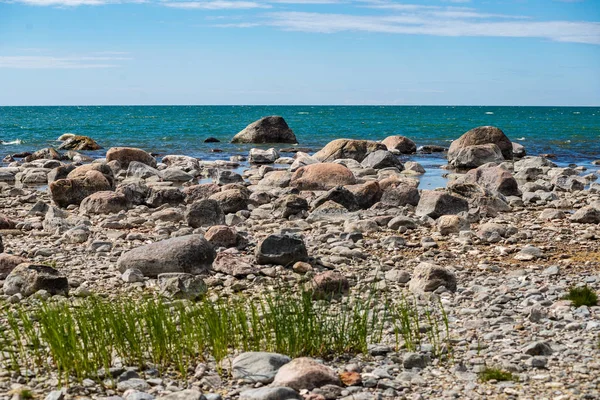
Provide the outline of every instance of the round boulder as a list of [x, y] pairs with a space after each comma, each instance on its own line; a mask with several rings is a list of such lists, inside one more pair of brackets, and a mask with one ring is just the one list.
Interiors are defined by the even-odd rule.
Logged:
[[408, 138], [400, 135], [396, 135], [394, 136], [390, 136], [384, 139], [382, 142], [387, 148], [390, 151], [397, 151], [403, 154], [411, 154], [416, 153], [417, 149], [415, 142]]
[[231, 143], [255, 143], [259, 144], [264, 143], [288, 143], [297, 144], [298, 142], [294, 133], [289, 127], [285, 120], [280, 116], [270, 116], [261, 119], [250, 124], [244, 129], [234, 136]]
[[377, 150], [387, 150], [387, 148], [384, 144], [373, 141], [349, 139], [336, 139], [327, 144], [327, 145], [313, 156], [316, 159], [321, 162], [331, 162], [340, 159], [353, 159], [359, 162], [362, 162], [368, 154]]
[[356, 183], [356, 179], [351, 171], [344, 165], [332, 163], [320, 163], [305, 166], [300, 168], [293, 173], [290, 182], [290, 186], [298, 188], [300, 190], [328, 190], [338, 186], [352, 185]]
[[512, 143], [502, 130], [496, 127], [490, 126], [481, 126], [476, 128], [472, 129], [465, 133], [458, 139], [452, 142], [448, 152], [448, 159], [450, 160], [454, 159], [459, 150], [471, 146], [476, 145], [493, 144], [497, 145], [505, 159], [513, 159], [513, 148]]
[[122, 147], [115, 147], [109, 149], [106, 155], [107, 162], [115, 160], [119, 162], [123, 168], [127, 168], [132, 161], [137, 161], [150, 166], [156, 168], [157, 164], [155, 158], [150, 154], [143, 150], [138, 148]]

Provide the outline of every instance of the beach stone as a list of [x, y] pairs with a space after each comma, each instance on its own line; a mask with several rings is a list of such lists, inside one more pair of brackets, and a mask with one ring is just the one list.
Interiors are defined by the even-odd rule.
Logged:
[[[455, 180], [455, 183], [470, 183], [477, 184], [493, 192], [499, 193], [505, 196], [521, 196], [518, 183], [511, 173], [507, 170], [501, 167], [491, 164], [487, 164], [471, 170], [464, 175]], [[447, 186], [451, 189], [452, 183]]]
[[244, 352], [237, 356], [232, 363], [232, 375], [234, 379], [240, 379], [249, 382], [259, 382], [265, 384], [272, 382], [278, 370], [284, 365], [290, 362], [291, 358], [281, 354], [264, 352]]
[[361, 163], [361, 167], [368, 168], [380, 169], [385, 168], [394, 167], [401, 171], [404, 169], [404, 168], [397, 156], [386, 150], [377, 150], [368, 154], [365, 158]]
[[83, 226], [74, 227], [66, 231], [63, 236], [68, 243], [86, 243], [90, 236], [90, 231], [87, 226], [83, 225]]
[[273, 164], [280, 156], [276, 149], [272, 148], [266, 150], [254, 148], [249, 151], [249, 162], [253, 164]]
[[409, 282], [411, 278], [411, 275], [406, 271], [395, 269], [394, 269], [387, 271], [385, 274], [385, 279], [392, 282], [396, 282], [398, 283], [405, 284]]
[[404, 165], [405, 172], [406, 171], [412, 171], [418, 174], [425, 174], [426, 172], [425, 168], [422, 165], [417, 162], [411, 161], [407, 161]]
[[539, 214], [539, 219], [544, 220], [548, 220], [565, 219], [566, 215], [563, 211], [555, 209], [545, 209]]
[[172, 298], [194, 300], [206, 293], [208, 289], [203, 279], [188, 273], [162, 273], [157, 275], [157, 281], [160, 293]]
[[339, 272], [333, 271], [325, 271], [314, 276], [308, 286], [308, 288], [312, 293], [313, 298], [322, 299], [348, 293], [349, 289], [349, 282], [347, 278]]
[[49, 266], [30, 263], [24, 263], [18, 265], [9, 273], [4, 282], [3, 288], [6, 295], [13, 295], [19, 293], [26, 297], [31, 295], [40, 290], [44, 290], [53, 295], [61, 294], [64, 295], [68, 294], [69, 285], [67, 278], [59, 271]]
[[521, 261], [529, 261], [541, 258], [544, 256], [542, 251], [538, 248], [533, 246], [525, 246], [520, 252], [516, 254], [514, 258]]
[[144, 392], [150, 390], [150, 386], [144, 379], [138, 378], [132, 378], [130, 379], [124, 380], [117, 383], [117, 390], [124, 392], [124, 391], [132, 389], [138, 391]]
[[407, 216], [403, 216], [401, 215], [391, 219], [388, 223], [387, 227], [393, 230], [397, 230], [401, 227], [404, 227], [408, 229], [416, 229], [417, 225], [416, 221], [412, 218]]
[[237, 189], [229, 189], [213, 194], [208, 199], [217, 201], [219, 205], [225, 214], [235, 213], [241, 210], [246, 210], [248, 206], [249, 201], [249, 197], [247, 193], [241, 190]]
[[318, 163], [299, 168], [293, 174], [290, 181], [290, 186], [298, 188], [300, 190], [329, 190], [338, 186], [352, 185], [356, 183], [356, 179], [351, 171], [343, 165], [332, 163]]
[[186, 235], [144, 245], [133, 249], [121, 255], [117, 262], [117, 267], [121, 273], [128, 269], [133, 268], [140, 270], [145, 276], [154, 277], [162, 273], [202, 273], [210, 270], [213, 261], [216, 255], [215, 251], [210, 243], [204, 239], [203, 235]]
[[212, 267], [214, 271], [223, 273], [237, 278], [241, 278], [253, 274], [257, 274], [258, 270], [252, 264], [252, 260], [248, 257], [225, 252], [220, 252], [215, 259]]
[[351, 185], [347, 185], [346, 189], [350, 191], [354, 196], [358, 205], [362, 209], [368, 209], [380, 200], [383, 193], [378, 182], [376, 181], [370, 181], [361, 184]]
[[156, 180], [162, 179], [162, 172], [144, 163], [136, 161], [131, 161], [127, 168], [126, 177], [130, 179], [143, 179], [156, 178]]
[[470, 228], [470, 223], [465, 219], [457, 215], [443, 215], [438, 218], [437, 223], [437, 228], [440, 233], [445, 236], [452, 234], [457, 234], [461, 231], [468, 231]]
[[219, 204], [219, 202], [213, 199], [206, 199], [202, 200], [196, 201], [187, 207], [184, 217], [187, 224], [193, 228], [197, 228], [206, 226], [221, 225], [225, 224], [225, 215]]
[[88, 171], [97, 171], [101, 173], [105, 177], [112, 187], [114, 187], [114, 175], [112, 170], [107, 164], [98, 162], [94, 162], [94, 163], [82, 165], [75, 168], [71, 170], [68, 174], [66, 178], [69, 179], [84, 179]]
[[337, 187], [332, 189], [320, 196], [315, 199], [312, 204], [312, 208], [316, 208], [328, 201], [332, 201], [342, 205], [350, 211], [355, 211], [361, 208], [360, 207], [353, 193], [341, 185]]
[[0, 214], [0, 229], [14, 229], [16, 225], [16, 224], [13, 220], [9, 218], [5, 215], [4, 214]]
[[183, 188], [183, 192], [186, 197], [186, 203], [190, 204], [198, 200], [207, 199], [214, 194], [219, 192], [221, 189], [217, 184], [211, 183], [206, 183], [204, 184], [194, 185]]
[[294, 390], [290, 388], [286, 387], [261, 387], [261, 388], [246, 390], [240, 393], [239, 400], [303, 400], [304, 398]]
[[244, 181], [243, 177], [239, 174], [232, 171], [226, 170], [219, 170], [216, 177], [215, 182], [218, 185], [225, 185], [235, 183], [243, 183]]
[[575, 191], [580, 191], [584, 190], [586, 183], [585, 181], [575, 176], [558, 175], [552, 178], [551, 182], [554, 186], [555, 190], [572, 192]]
[[241, 239], [235, 228], [230, 227], [226, 225], [216, 225], [209, 228], [205, 235], [205, 239], [215, 247], [226, 247], [224, 248], [236, 247], [241, 241]]
[[275, 202], [274, 207], [278, 212], [282, 218], [287, 218], [291, 216], [301, 214], [304, 212], [308, 211], [309, 207], [308, 203], [306, 199], [297, 195], [291, 194], [280, 198]]
[[600, 223], [600, 207], [596, 207], [589, 205], [590, 206], [585, 206], [576, 211], [570, 218], [570, 221], [578, 223], [592, 224], [596, 224]]
[[449, 163], [451, 166], [457, 169], [465, 169], [476, 168], [487, 163], [500, 163], [504, 161], [504, 158], [500, 149], [496, 144], [482, 144], [480, 145], [467, 146], [459, 149], [452, 155], [452, 158], [448, 157]]
[[124, 282], [131, 283], [140, 282], [144, 282], [144, 277], [143, 273], [139, 270], [137, 269], [131, 268], [126, 270], [122, 273], [121, 278]]
[[150, 191], [150, 188], [140, 181], [134, 181], [136, 182], [131, 182], [119, 184], [116, 189], [115, 192], [122, 195], [126, 198], [128, 206], [135, 206], [145, 204], [146, 199]]
[[418, 188], [419, 184], [419, 180], [398, 175], [393, 175], [382, 179], [378, 181], [380, 188], [384, 191], [392, 187], [407, 186], [411, 187]]
[[407, 205], [418, 206], [420, 199], [420, 195], [419, 191], [416, 187], [407, 185], [402, 185], [398, 186], [393, 186], [389, 187], [383, 191], [382, 195], [380, 200], [382, 204], [393, 207], [402, 207]]
[[62, 157], [58, 151], [51, 147], [38, 150], [28, 156], [24, 157], [23, 161], [30, 162], [41, 159], [50, 160], [61, 160]]
[[66, 179], [69, 173], [73, 171], [76, 167], [75, 165], [71, 164], [67, 165], [64, 165], [54, 168], [48, 173], [47, 178], [47, 182], [50, 183], [60, 179]]
[[420, 194], [420, 198], [415, 213], [419, 216], [428, 216], [435, 219], [443, 215], [454, 215], [468, 211], [469, 207], [468, 202], [463, 199], [441, 191], [423, 190]]
[[200, 169], [200, 161], [194, 157], [182, 155], [165, 155], [161, 161], [170, 168], [177, 168], [187, 172], [195, 171]]
[[320, 161], [303, 152], [299, 152], [295, 154], [294, 159], [290, 167], [290, 172], [293, 172], [302, 167], [308, 165], [316, 164], [320, 162]]
[[502, 154], [505, 159], [513, 159], [512, 148], [512, 143], [502, 130], [496, 127], [490, 126], [481, 126], [470, 130], [464, 134], [458, 139], [452, 142], [448, 151], [448, 160], [451, 162], [456, 156], [459, 151], [469, 146], [477, 145], [494, 144], [499, 148]]
[[152, 155], [143, 150], [138, 148], [124, 147], [113, 147], [108, 150], [106, 156], [106, 161], [109, 162], [115, 160], [119, 162], [122, 168], [126, 169], [132, 161], [136, 161], [147, 165], [155, 169], [157, 165], [156, 160]]
[[182, 191], [175, 187], [154, 186], [150, 188], [150, 190], [145, 202], [149, 207], [156, 208], [160, 206], [165, 204], [176, 205], [183, 203], [185, 196]]
[[158, 400], [207, 400], [205, 396], [199, 391], [195, 389], [186, 389], [179, 391], [164, 395], [156, 398]]
[[87, 150], [98, 150], [102, 148], [91, 138], [87, 136], [79, 135], [73, 135], [66, 137], [63, 134], [61, 137], [63, 142], [58, 149], [61, 150], [74, 150], [78, 151]]
[[279, 116], [268, 116], [252, 123], [234, 136], [231, 143], [255, 143], [259, 144], [270, 143], [286, 143], [297, 144], [298, 142], [294, 133], [283, 118]]
[[167, 168], [159, 172], [163, 181], [179, 183], [184, 182], [188, 182], [194, 179], [194, 176], [178, 168]]
[[387, 150], [386, 145], [373, 141], [349, 139], [337, 139], [330, 142], [322, 149], [313, 156], [313, 157], [321, 162], [332, 162], [339, 159], [351, 159], [362, 162], [368, 154], [377, 150]]
[[292, 175], [292, 173], [285, 171], [272, 171], [265, 174], [263, 178], [258, 182], [258, 186], [263, 187], [271, 187], [284, 188], [289, 186]]
[[80, 205], [80, 211], [86, 214], [115, 214], [123, 210], [127, 210], [128, 206], [127, 198], [122, 194], [111, 191], [102, 191], [91, 194], [83, 200]]
[[528, 344], [523, 350], [524, 353], [533, 356], [548, 356], [553, 354], [553, 351], [551, 347], [548, 343], [542, 341], [539, 341]]
[[[0, 279], [4, 279], [14, 268], [21, 264], [30, 262], [29, 260], [23, 257], [18, 256], [1, 252], [0, 253]], [[0, 238], [0, 250], [4, 251], [1, 236]]]
[[110, 191], [112, 188], [110, 183], [101, 172], [93, 170], [89, 170], [83, 179], [61, 179], [50, 183], [49, 188], [52, 200], [60, 207], [66, 207], [72, 204], [78, 205], [87, 197], [95, 192], [104, 191]]
[[457, 288], [457, 283], [455, 274], [451, 271], [447, 269], [432, 263], [422, 262], [417, 266], [413, 272], [412, 277], [409, 283], [409, 290], [416, 293], [431, 292], [443, 286], [448, 290], [454, 292]]
[[477, 236], [481, 239], [490, 242], [494, 242], [498, 241], [502, 238], [508, 237], [508, 227], [504, 225], [491, 222], [481, 224], [477, 232]]
[[308, 259], [308, 254], [304, 242], [300, 237], [288, 234], [274, 234], [265, 238], [257, 245], [255, 255], [258, 264], [276, 264], [286, 266], [294, 263], [298, 261], [304, 261]]
[[44, 168], [28, 168], [23, 171], [16, 174], [15, 177], [16, 181], [22, 184], [31, 185], [39, 185], [44, 184], [48, 182], [48, 175], [52, 169]]
[[387, 148], [387, 150], [391, 151], [395, 150], [403, 154], [413, 154], [417, 151], [417, 147], [414, 141], [406, 137], [398, 135], [390, 136], [385, 138], [382, 142]]
[[426, 367], [430, 364], [431, 360], [429, 356], [425, 354], [422, 354], [409, 352], [404, 354], [403, 359], [403, 367], [408, 370], [410, 369], [417, 368], [422, 369]]
[[295, 359], [281, 367], [275, 377], [272, 386], [285, 386], [297, 390], [305, 389], [310, 390], [330, 384], [340, 386], [341, 383], [337, 374], [330, 368], [310, 358], [303, 357]]
[[518, 143], [512, 142], [513, 157], [516, 158], [522, 158], [526, 156], [526, 150], [524, 146]]

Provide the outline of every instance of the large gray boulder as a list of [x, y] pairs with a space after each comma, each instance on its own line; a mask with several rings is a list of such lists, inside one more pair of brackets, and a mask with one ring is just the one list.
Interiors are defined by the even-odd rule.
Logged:
[[481, 126], [470, 130], [464, 134], [457, 140], [453, 141], [448, 151], [448, 160], [450, 161], [454, 159], [456, 155], [460, 150], [470, 146], [478, 145], [493, 144], [497, 145], [505, 159], [513, 159], [512, 147], [512, 143], [502, 130], [496, 127], [490, 126]]
[[359, 162], [362, 162], [368, 154], [377, 150], [387, 150], [387, 148], [384, 144], [373, 141], [350, 139], [336, 139], [329, 143], [312, 157], [321, 162], [332, 162], [339, 159], [353, 159]]
[[266, 384], [272, 382], [278, 370], [284, 365], [292, 360], [287, 356], [275, 353], [263, 352], [246, 352], [237, 356], [232, 363], [232, 377], [237, 380], [242, 380], [253, 383], [261, 383]]
[[294, 133], [283, 118], [279, 116], [270, 116], [261, 119], [250, 124], [244, 129], [234, 136], [231, 143], [255, 143], [259, 144], [264, 143], [289, 143], [296, 144], [298, 142]]
[[361, 167], [368, 168], [379, 169], [393, 167], [398, 168], [401, 172], [404, 168], [397, 156], [386, 150], [376, 150], [376, 151], [369, 153], [366, 157], [361, 163]]
[[420, 199], [419, 191], [416, 187], [408, 185], [401, 185], [399, 186], [391, 186], [384, 190], [381, 198], [381, 202], [387, 206], [394, 207], [402, 207], [408, 205], [418, 206]]
[[145, 276], [154, 277], [164, 273], [189, 273], [193, 274], [204, 273], [211, 269], [212, 263], [216, 255], [215, 251], [211, 244], [201, 235], [188, 235], [173, 238], [141, 246], [133, 249], [124, 254], [118, 259], [117, 264], [119, 271], [124, 272], [128, 269], [139, 269]]
[[297, 236], [286, 234], [274, 234], [267, 237], [259, 243], [256, 249], [256, 260], [258, 264], [276, 264], [286, 266], [294, 263], [298, 261], [304, 261], [309, 257], [303, 240]]
[[25, 296], [29, 296], [40, 290], [44, 290], [53, 295], [60, 294], [67, 295], [69, 286], [67, 278], [57, 270], [49, 266], [28, 263], [24, 263], [16, 266], [9, 274], [4, 282], [3, 288], [6, 295], [11, 295], [19, 293]]
[[458, 149], [452, 156], [448, 155], [448, 160], [451, 166], [457, 169], [469, 169], [478, 167], [488, 163], [500, 163], [504, 161], [504, 158], [500, 149], [496, 144], [484, 144], [480, 145], [473, 145]]
[[225, 215], [217, 200], [205, 199], [202, 200], [196, 201], [189, 205], [188, 206], [185, 215], [185, 221], [190, 227], [195, 228], [218, 225], [223, 225], [225, 222]]
[[428, 216], [435, 219], [443, 215], [455, 215], [461, 212], [468, 211], [469, 205], [467, 201], [461, 198], [449, 194], [445, 192], [428, 190], [423, 190], [421, 193], [419, 202], [415, 211], [417, 216]]
[[519, 189], [518, 182], [508, 170], [494, 164], [487, 164], [469, 171], [452, 182], [448, 183], [448, 187], [451, 191], [453, 185], [466, 184], [476, 184], [495, 193], [499, 193], [505, 196], [521, 196], [521, 192]]
[[128, 168], [129, 164], [134, 161], [140, 162], [156, 169], [157, 164], [156, 159], [152, 155], [147, 152], [143, 150], [138, 148], [122, 147], [113, 147], [108, 150], [106, 156], [106, 161], [110, 162], [115, 160], [119, 162], [122, 168]]

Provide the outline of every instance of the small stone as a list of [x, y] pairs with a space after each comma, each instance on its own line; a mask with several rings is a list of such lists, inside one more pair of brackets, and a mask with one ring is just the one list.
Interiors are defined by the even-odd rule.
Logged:
[[427, 355], [415, 353], [409, 353], [404, 354], [403, 361], [403, 368], [408, 369], [417, 368], [422, 369], [429, 365], [431, 361], [430, 357]]
[[129, 269], [128, 269], [121, 275], [121, 279], [125, 282], [129, 283], [142, 282], [144, 281], [144, 276], [140, 270], [131, 268]]

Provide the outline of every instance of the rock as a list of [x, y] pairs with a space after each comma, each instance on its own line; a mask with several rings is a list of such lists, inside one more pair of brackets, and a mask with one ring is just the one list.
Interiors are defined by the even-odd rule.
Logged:
[[241, 243], [241, 239], [235, 228], [229, 227], [225, 225], [216, 225], [209, 228], [205, 235], [205, 239], [215, 247], [223, 247], [228, 248], [237, 246]]
[[22, 160], [25, 162], [30, 162], [41, 159], [48, 160], [61, 160], [62, 158], [60, 154], [54, 148], [50, 147], [49, 148], [45, 148], [37, 151], [27, 156]]
[[553, 209], [545, 209], [539, 214], [539, 219], [544, 220], [548, 220], [565, 219], [567, 215], [563, 212], [559, 210]]
[[406, 216], [399, 216], [392, 218], [388, 223], [387, 227], [393, 230], [397, 230], [401, 227], [404, 227], [408, 229], [416, 229], [417, 227], [415, 220], [410, 217]]
[[125, 392], [125, 391], [130, 390], [142, 391], [142, 392], [146, 391], [150, 389], [150, 385], [143, 379], [139, 378], [133, 378], [124, 380], [117, 383], [117, 390]]
[[63, 143], [59, 146], [59, 150], [63, 149], [80, 151], [85, 150], [98, 150], [102, 148], [91, 138], [87, 136], [77, 135], [72, 135], [64, 140]]
[[565, 191], [569, 192], [580, 191], [584, 190], [586, 183], [583, 179], [573, 176], [558, 175], [552, 178], [550, 182], [554, 185], [554, 189], [558, 191]]
[[88, 171], [97, 171], [101, 173], [111, 185], [111, 188], [114, 187], [114, 175], [112, 170], [107, 164], [103, 163], [96, 162], [94, 163], [82, 165], [73, 169], [73, 170], [69, 172], [66, 178], [69, 179], [84, 179]]
[[411, 278], [410, 274], [406, 271], [404, 271], [396, 269], [392, 269], [392, 270], [386, 272], [385, 275], [385, 279], [392, 282], [396, 282], [398, 283], [405, 284], [409, 282]]
[[457, 283], [455, 274], [450, 270], [434, 264], [425, 262], [421, 262], [415, 269], [409, 284], [409, 289], [413, 292], [417, 293], [430, 292], [434, 291], [441, 286], [443, 286], [448, 290], [454, 292], [457, 288]]
[[248, 275], [257, 274], [258, 270], [252, 265], [252, 261], [249, 257], [241, 256], [226, 252], [218, 253], [213, 263], [213, 271], [220, 272], [238, 278], [242, 278]]
[[330, 384], [335, 385], [341, 385], [338, 375], [331, 369], [310, 358], [303, 357], [297, 358], [286, 364], [280, 368], [275, 377], [272, 386], [283, 386], [290, 387], [296, 390], [301, 390], [303, 389], [310, 390]]
[[208, 183], [204, 184], [194, 185], [183, 188], [183, 192], [186, 197], [186, 203], [190, 204], [198, 200], [207, 199], [214, 194], [219, 192], [221, 188], [217, 185], [212, 183]]
[[131, 161], [127, 168], [126, 177], [130, 179], [145, 179], [154, 178], [159, 181], [162, 177], [162, 172], [144, 163], [136, 161]]
[[356, 180], [352, 172], [346, 167], [340, 164], [328, 163], [322, 163], [318, 164], [314, 164], [302, 167], [295, 171], [291, 177], [290, 186], [298, 188], [300, 190], [329, 190], [335, 187], [355, 184]]
[[384, 150], [376, 150], [376, 151], [369, 153], [361, 163], [361, 166], [365, 168], [381, 169], [384, 168], [394, 167], [401, 171], [404, 169], [404, 168], [397, 156], [388, 151]]
[[271, 164], [275, 162], [280, 156], [278, 152], [273, 148], [265, 150], [254, 148], [249, 151], [249, 162], [255, 164]]
[[29, 263], [23, 263], [15, 267], [9, 274], [4, 282], [4, 294], [11, 295], [19, 293], [26, 297], [31, 295], [40, 290], [44, 290], [53, 295], [61, 294], [67, 296], [69, 287], [67, 278], [57, 270], [49, 266]]
[[167, 155], [162, 158], [162, 163], [166, 165], [170, 168], [177, 168], [184, 171], [189, 172], [200, 170], [200, 161], [193, 157], [182, 155]]
[[437, 223], [437, 228], [440, 233], [445, 236], [452, 234], [457, 234], [461, 231], [466, 231], [470, 230], [470, 223], [465, 219], [459, 216], [455, 215], [443, 215], [438, 218]]
[[456, 169], [465, 169], [476, 168], [487, 163], [500, 163], [504, 161], [504, 158], [500, 149], [496, 144], [483, 144], [481, 145], [473, 145], [458, 149], [455, 153], [452, 154], [452, 158], [450, 158], [450, 152], [448, 158], [449, 164]]
[[309, 206], [307, 200], [297, 195], [292, 194], [278, 199], [275, 203], [274, 207], [282, 218], [286, 219], [291, 216], [301, 214], [309, 210]]
[[277, 353], [259, 352], [245, 352], [237, 356], [232, 363], [232, 377], [235, 379], [253, 383], [259, 382], [265, 384], [272, 382], [278, 370], [284, 365], [292, 360], [288, 357]]
[[201, 278], [188, 273], [162, 273], [157, 276], [157, 281], [160, 292], [162, 294], [172, 298], [194, 300], [206, 293], [208, 289], [205, 283]]
[[387, 148], [384, 144], [372, 141], [365, 140], [343, 139], [336, 139], [326, 145], [323, 149], [316, 153], [313, 157], [321, 162], [331, 162], [340, 159], [353, 159], [359, 162], [362, 162], [368, 154], [377, 150], [387, 150]]
[[119, 271], [123, 272], [128, 269], [133, 268], [140, 270], [145, 276], [154, 277], [163, 273], [189, 273], [193, 274], [206, 272], [210, 269], [216, 254], [211, 244], [200, 235], [188, 235], [173, 238], [141, 246], [133, 249], [121, 255], [117, 262], [117, 266]]
[[207, 398], [199, 391], [195, 389], [187, 389], [175, 392], [158, 397], [156, 400], [207, 400]]
[[209, 137], [207, 138], [202, 142], [207, 143], [220, 143], [220, 140], [216, 138], [212, 137]]
[[411, 171], [417, 174], [425, 174], [426, 172], [425, 168], [420, 164], [417, 162], [411, 161], [407, 161], [404, 165], [405, 172], [406, 171]]
[[525, 246], [525, 247], [521, 249], [521, 250], [514, 258], [520, 261], [529, 261], [541, 258], [544, 256], [542, 251], [538, 248], [533, 246]]
[[354, 195], [354, 194], [347, 189], [342, 186], [337, 187], [332, 189], [320, 196], [315, 199], [312, 204], [312, 208], [316, 208], [328, 201], [332, 201], [340, 204], [350, 211], [355, 211], [361, 208], [360, 207]]
[[155, 186], [150, 188], [150, 190], [145, 202], [149, 207], [155, 208], [165, 204], [176, 205], [180, 204], [184, 202], [185, 196], [182, 191], [175, 187], [169, 187]]
[[273, 171], [266, 173], [264, 177], [258, 182], [258, 186], [263, 187], [272, 187], [283, 188], [288, 187], [292, 176], [291, 172], [285, 171]]
[[320, 162], [320, 161], [312, 157], [307, 154], [302, 152], [298, 152], [294, 157], [294, 160], [290, 167], [290, 172], [293, 172], [302, 167], [308, 165], [316, 164]]
[[124, 282], [131, 283], [140, 282], [144, 282], [144, 276], [142, 272], [140, 270], [131, 268], [126, 270], [122, 273], [121, 278]]
[[304, 242], [300, 237], [287, 234], [273, 234], [261, 241], [256, 248], [256, 260], [258, 264], [276, 264], [286, 266], [294, 263], [298, 261], [305, 261], [309, 257]]
[[225, 216], [223, 211], [220, 206], [218, 201], [211, 199], [202, 200], [196, 201], [188, 206], [184, 217], [187, 224], [193, 228], [197, 228], [206, 226], [221, 225], [225, 224]]
[[358, 205], [362, 209], [368, 209], [376, 203], [381, 199], [383, 193], [378, 182], [376, 181], [371, 181], [361, 184], [351, 185], [345, 186], [354, 196]]
[[55, 168], [50, 171], [47, 176], [47, 182], [50, 183], [60, 179], [66, 179], [69, 173], [73, 171], [76, 168], [75, 165], [70, 164], [68, 165], [63, 165]]
[[150, 190], [144, 183], [137, 181], [139, 182], [132, 182], [120, 184], [116, 189], [116, 193], [121, 194], [125, 197], [129, 206], [134, 206], [138, 205], [145, 204], [147, 198], [149, 194]]
[[578, 210], [570, 217], [570, 221], [578, 223], [595, 224], [600, 223], [600, 209], [593, 206], [584, 206]]
[[349, 291], [349, 283], [347, 278], [339, 272], [333, 271], [326, 271], [315, 275], [315, 276], [310, 283], [308, 289], [312, 292], [313, 298], [321, 299], [330, 298], [330, 297], [345, 294]]
[[524, 146], [518, 143], [513, 142], [512, 144], [513, 156], [515, 158], [522, 158], [526, 156], [526, 151]]
[[504, 133], [499, 128], [491, 126], [482, 126], [470, 130], [464, 134], [457, 140], [453, 141], [448, 151], [448, 160], [450, 161], [454, 159], [459, 151], [469, 146], [478, 145], [494, 144], [497, 145], [505, 159], [513, 159], [512, 148], [512, 143]]
[[426, 215], [434, 219], [436, 219], [443, 215], [455, 215], [469, 210], [469, 206], [467, 201], [463, 199], [441, 191], [423, 190], [420, 194], [420, 199], [415, 212], [417, 216], [422, 216]]
[[128, 208], [127, 198], [122, 194], [110, 191], [102, 191], [94, 193], [87, 197], [81, 202], [80, 207], [81, 212], [88, 214], [115, 214]]
[[215, 182], [218, 185], [225, 185], [235, 183], [244, 183], [244, 179], [241, 175], [229, 170], [221, 170], [217, 172], [217, 176]]
[[261, 144], [268, 143], [288, 143], [297, 144], [298, 142], [294, 133], [283, 118], [279, 116], [268, 116], [252, 123], [234, 136], [231, 143], [257, 143]]
[[538, 341], [528, 344], [523, 350], [524, 353], [533, 356], [548, 356], [553, 354], [553, 351], [550, 345], [545, 342]]
[[14, 229], [16, 225], [16, 223], [12, 220], [3, 214], [0, 214], [0, 229]]
[[83, 226], [74, 227], [66, 231], [63, 236], [68, 243], [86, 243], [90, 236], [90, 231], [87, 226], [83, 225]]
[[425, 354], [421, 354], [408, 352], [404, 354], [403, 359], [403, 365], [404, 369], [408, 369], [417, 368], [422, 369], [426, 367], [430, 364], [431, 360], [429, 356]]
[[228, 189], [214, 194], [208, 199], [217, 201], [219, 205], [225, 214], [235, 213], [241, 210], [246, 210], [248, 206], [249, 198], [248, 194], [238, 189]]
[[393, 186], [389, 187], [383, 191], [381, 198], [381, 203], [387, 206], [394, 207], [402, 207], [408, 205], [416, 206], [419, 204], [420, 198], [419, 190], [412, 186], [404, 185], [399, 186]]
[[[23, 257], [18, 256], [4, 253], [0, 252], [0, 280], [5, 278], [14, 268], [21, 264], [29, 262], [29, 260]], [[2, 241], [0, 237], [0, 247], [2, 247]], [[2, 250], [4, 251], [3, 247]]]
[[261, 388], [246, 390], [240, 393], [239, 400], [302, 400], [305, 398], [300, 395], [294, 390], [290, 388], [284, 387], [261, 387]]
[[61, 179], [50, 183], [49, 187], [52, 200], [60, 207], [66, 207], [72, 204], [79, 205], [85, 198], [94, 193], [101, 191], [110, 191], [112, 188], [110, 183], [100, 171], [90, 170], [85, 175], [84, 179]]
[[516, 180], [509, 171], [496, 165], [488, 164], [471, 170], [448, 185], [448, 187], [451, 191], [453, 185], [469, 183], [477, 184], [493, 192], [499, 193], [505, 196], [522, 196], [518, 184]]
[[179, 183], [184, 182], [188, 182], [193, 180], [194, 176], [178, 168], [167, 168], [159, 172], [161, 176], [163, 181]]
[[151, 167], [156, 168], [157, 164], [155, 158], [144, 150], [136, 148], [124, 147], [113, 147], [108, 150], [106, 156], [106, 161], [109, 162], [115, 160], [120, 163], [122, 168], [127, 168], [132, 161], [136, 161], [147, 165]]
[[300, 262], [296, 262], [292, 267], [292, 270], [297, 273], [302, 274], [304, 274], [313, 270], [312, 265], [306, 262], [298, 261]]
[[477, 232], [477, 236], [481, 239], [490, 242], [496, 242], [501, 240], [501, 238], [509, 237], [509, 231], [506, 226], [496, 223], [489, 222], [481, 225], [480, 226]]
[[387, 148], [390, 151], [396, 150], [402, 154], [412, 154], [417, 151], [417, 147], [414, 141], [406, 137], [397, 135], [395, 136], [390, 136], [384, 139], [382, 142]]

